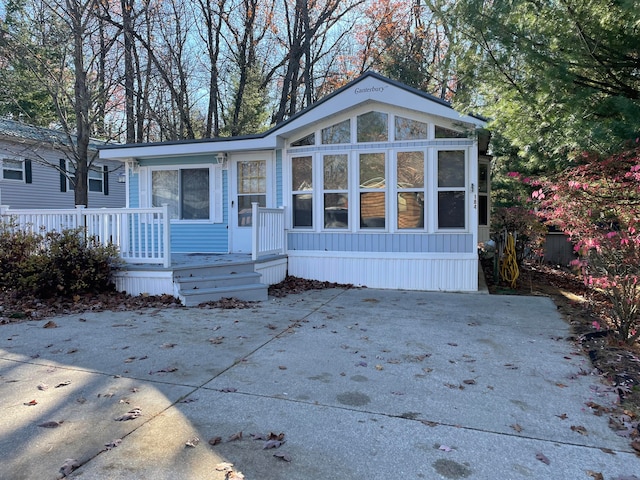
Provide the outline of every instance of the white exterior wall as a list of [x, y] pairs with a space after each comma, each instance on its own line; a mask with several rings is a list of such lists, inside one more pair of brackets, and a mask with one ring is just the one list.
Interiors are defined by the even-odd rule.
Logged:
[[380, 254], [369, 253], [325, 252], [308, 252], [289, 251], [289, 274], [298, 277], [323, 281], [352, 284], [371, 288], [437, 291], [478, 291], [478, 265], [477, 254], [397, 254], [385, 253], [384, 258], [380, 258]]

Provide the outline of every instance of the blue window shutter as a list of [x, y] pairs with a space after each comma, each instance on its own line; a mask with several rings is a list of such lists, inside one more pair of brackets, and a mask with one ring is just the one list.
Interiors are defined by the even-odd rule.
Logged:
[[108, 166], [104, 165], [103, 168], [103, 191], [104, 195], [109, 195], [108, 171]]
[[24, 161], [25, 179], [25, 183], [30, 184], [32, 183], [32, 165], [31, 160], [28, 160], [28, 159]]
[[60, 175], [60, 192], [66, 192], [67, 190], [67, 179], [65, 174], [66, 170], [66, 162], [64, 159], [60, 159], [59, 161]]

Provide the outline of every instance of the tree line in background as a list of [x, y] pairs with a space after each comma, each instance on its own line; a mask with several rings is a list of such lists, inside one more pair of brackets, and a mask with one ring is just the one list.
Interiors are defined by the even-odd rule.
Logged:
[[257, 133], [286, 119], [370, 68], [447, 99], [456, 87], [447, 60], [448, 42], [446, 27], [421, 0], [368, 2], [361, 0], [141, 0], [13, 0], [8, 2], [1, 27], [2, 83], [0, 114], [10, 114], [36, 124], [57, 123], [63, 128], [128, 143], [217, 137]]
[[494, 154], [502, 159], [498, 169], [526, 169], [534, 173], [563, 167], [582, 150], [604, 154], [620, 149], [624, 140], [634, 138], [640, 128], [639, 10], [637, 0], [469, 0], [461, 3], [450, 0], [193, 0], [5, 0], [0, 9], [0, 115], [10, 115], [36, 125], [55, 125], [77, 138], [78, 179], [83, 178], [83, 159], [89, 136], [127, 143], [216, 137], [256, 133], [282, 121], [369, 69], [453, 102], [461, 110], [481, 114], [492, 120]]

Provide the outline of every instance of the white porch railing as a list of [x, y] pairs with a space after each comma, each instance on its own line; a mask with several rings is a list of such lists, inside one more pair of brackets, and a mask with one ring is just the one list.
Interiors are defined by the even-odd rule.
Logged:
[[284, 207], [278, 208], [267, 208], [259, 207], [255, 201], [252, 205], [252, 258], [254, 261], [262, 257], [269, 255], [286, 254], [285, 212]]
[[118, 247], [120, 255], [125, 262], [159, 264], [169, 268], [171, 263], [170, 244], [170, 223], [167, 205], [157, 208], [111, 208], [89, 209], [80, 206], [75, 209], [63, 209], [12, 210], [7, 206], [0, 206], [0, 221], [14, 221], [19, 228], [35, 233], [39, 233], [85, 227], [87, 236], [94, 237], [103, 245], [113, 244]]

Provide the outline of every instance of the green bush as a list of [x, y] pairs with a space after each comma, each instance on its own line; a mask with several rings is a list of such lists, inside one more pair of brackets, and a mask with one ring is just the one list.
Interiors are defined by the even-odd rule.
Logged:
[[70, 296], [78, 294], [103, 292], [112, 289], [112, 273], [120, 264], [117, 249], [113, 244], [105, 246], [98, 243], [95, 238], [85, 238], [84, 229], [71, 229], [60, 232], [30, 233], [21, 230], [10, 224], [3, 224], [0, 228], [0, 289], [5, 290], [13, 290], [20, 294], [46, 298], [54, 296]]

